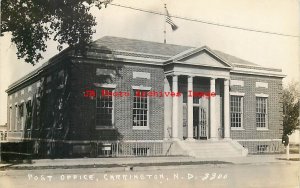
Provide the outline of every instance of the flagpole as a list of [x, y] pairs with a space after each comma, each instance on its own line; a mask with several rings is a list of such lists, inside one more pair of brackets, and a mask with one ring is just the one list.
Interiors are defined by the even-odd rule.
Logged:
[[163, 30], [164, 36], [164, 42], [166, 45], [166, 4], [164, 4], [165, 13], [164, 20], [164, 32]]
[[0, 36], [2, 36], [1, 29], [2, 24], [1, 23], [2, 23], [1, 16], [2, 12], [1, 11], [1, 0], [0, 0]]

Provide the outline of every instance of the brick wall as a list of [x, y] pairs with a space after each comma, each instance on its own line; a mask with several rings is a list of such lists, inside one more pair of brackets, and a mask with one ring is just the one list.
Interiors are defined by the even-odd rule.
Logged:
[[[281, 99], [282, 91], [282, 79], [280, 78], [262, 76], [254, 75], [247, 75], [237, 74], [231, 73], [231, 80], [240, 80], [244, 82], [244, 86], [234, 85], [230, 87], [230, 92], [237, 92], [244, 93], [244, 103], [243, 108], [244, 112], [243, 123], [243, 130], [231, 130], [231, 138], [239, 140], [245, 140], [250, 139], [255, 140], [264, 139], [281, 139], [282, 133], [282, 103]], [[256, 127], [256, 98], [255, 94], [268, 94], [268, 104], [267, 108], [268, 112], [268, 130], [258, 130]], [[250, 152], [254, 153], [257, 147], [261, 143], [257, 142], [249, 142], [243, 141], [242, 144], [250, 150]], [[262, 87], [256, 87], [256, 82], [261, 82], [268, 83], [268, 88]], [[278, 141], [276, 142], [281, 142], [280, 140]]]
[[284, 149], [284, 145], [280, 142], [282, 141], [274, 140], [270, 140], [266, 141], [262, 140], [261, 141], [257, 140], [245, 141], [246, 140], [242, 141], [238, 141], [240, 144], [248, 149], [249, 154], [266, 153], [282, 153]]
[[[163, 97], [149, 97], [149, 122], [149, 130], [133, 130], [133, 97], [134, 95], [132, 86], [141, 86], [139, 85], [150, 87], [152, 91], [163, 91], [164, 83], [164, 73], [162, 67], [147, 65], [139, 65], [107, 62], [103, 61], [101, 62], [92, 62], [79, 64], [72, 68], [72, 96], [71, 103], [73, 108], [71, 121], [72, 127], [72, 138], [81, 139], [112, 140], [117, 138], [121, 138], [124, 140], [162, 140], [163, 136], [164, 110]], [[96, 99], [87, 98], [83, 97], [83, 92], [88, 89], [101, 90], [93, 84], [95, 83], [102, 84], [116, 84], [115, 92], [130, 92], [130, 97], [124, 96], [122, 97], [118, 96], [114, 97], [114, 120], [116, 129], [112, 130], [108, 129], [95, 129]], [[108, 70], [115, 73], [113, 76], [96, 76], [96, 69]], [[150, 79], [144, 78], [133, 78], [133, 72], [143, 72], [150, 73]]]
[[[13, 92], [8, 94], [7, 103], [7, 111], [8, 131], [11, 130], [14, 132], [19, 132], [21, 128], [21, 122], [17, 123], [16, 120], [16, 104], [17, 106], [19, 105], [23, 102], [27, 102], [29, 100], [33, 101], [32, 100], [34, 93], [36, 93], [37, 89], [37, 84], [38, 80], [36, 79], [34, 80], [33, 80], [17, 90], [13, 91]], [[12, 136], [12, 134], [8, 135], [11, 136]], [[11, 113], [10, 112], [11, 109]]]
[[[12, 90], [8, 92], [7, 108], [8, 130], [8, 141], [17, 141], [24, 138], [32, 138], [37, 137], [44, 138], [43, 135], [47, 135], [48, 131], [51, 131], [46, 129], [38, 130], [35, 126], [34, 128], [32, 123], [26, 127], [26, 123], [27, 109], [25, 104], [29, 101], [33, 104], [34, 97], [38, 92], [42, 84], [41, 79], [45, 79], [45, 91], [47, 91], [47, 96], [44, 96], [43, 99], [46, 99], [45, 104], [46, 108], [50, 111], [54, 109], [54, 106], [49, 103], [49, 99], [53, 99], [55, 97], [52, 93], [57, 87], [57, 83], [58, 75], [59, 71], [65, 69], [68, 64], [62, 61], [59, 65], [46, 69], [42, 72], [38, 74], [28, 81], [24, 83]], [[17, 122], [16, 113], [18, 106], [23, 103], [24, 104], [23, 117], [24, 121], [23, 126], [24, 129], [21, 128], [21, 118], [18, 116], [19, 122]], [[49, 121], [44, 121], [40, 113], [41, 122], [36, 122], [36, 118], [35, 121], [37, 127], [41, 127], [49, 122], [50, 123], [54, 123]]]

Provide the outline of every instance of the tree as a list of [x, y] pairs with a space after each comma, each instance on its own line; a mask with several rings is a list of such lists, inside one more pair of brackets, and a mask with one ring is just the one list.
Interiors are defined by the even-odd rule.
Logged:
[[52, 39], [59, 42], [57, 47], [58, 51], [62, 50], [64, 43], [71, 47], [76, 47], [80, 53], [84, 54], [87, 44], [91, 43], [92, 35], [96, 31], [92, 28], [96, 25], [95, 18], [90, 12], [90, 7], [95, 6], [101, 9], [104, 4], [105, 8], [111, 0], [2, 0], [1, 5], [2, 12], [1, 13], [2, 18], [1, 31], [1, 35], [6, 32], [12, 32], [12, 42], [16, 44], [18, 58], [24, 58], [26, 62], [34, 65], [37, 63], [43, 58], [41, 54], [43, 52], [47, 49], [46, 41]]
[[294, 131], [294, 130], [299, 128], [299, 83], [292, 83], [287, 86], [287, 87], [283, 89], [283, 136], [291, 135]]

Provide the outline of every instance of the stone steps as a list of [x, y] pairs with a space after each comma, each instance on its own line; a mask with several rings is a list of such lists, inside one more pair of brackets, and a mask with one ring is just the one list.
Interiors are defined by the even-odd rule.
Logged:
[[222, 140], [218, 141], [181, 141], [182, 148], [186, 150], [190, 156], [193, 156], [197, 158], [213, 158], [232, 157], [239, 157], [246, 156], [248, 152], [247, 149], [244, 148], [236, 142], [229, 140], [223, 141], [225, 140]]

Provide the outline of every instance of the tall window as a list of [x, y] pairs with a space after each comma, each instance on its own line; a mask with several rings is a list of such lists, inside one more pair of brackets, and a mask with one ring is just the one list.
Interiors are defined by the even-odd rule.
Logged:
[[256, 127], [259, 128], [267, 128], [267, 98], [265, 97], [256, 97]]
[[149, 107], [148, 102], [148, 98], [146, 95], [142, 95], [143, 93], [147, 93], [149, 91], [145, 90], [132, 90], [134, 91], [133, 116], [133, 127], [138, 128], [144, 128], [148, 126], [148, 109]]
[[35, 94], [35, 96], [33, 104], [35, 106], [34, 109], [35, 107], [34, 114], [35, 112], [34, 117], [35, 120], [36, 118], [36, 121], [33, 121], [33, 125], [34, 129], [40, 129], [41, 123], [41, 112], [40, 114], [41, 108], [41, 98], [39, 94], [37, 94], [39, 93]]
[[4, 131], [0, 131], [0, 141], [4, 141], [5, 139], [5, 135], [4, 134], [5, 132]]
[[26, 129], [31, 129], [32, 115], [32, 105], [31, 100], [28, 100], [26, 103], [26, 118], [25, 125]]
[[9, 109], [9, 130], [12, 130], [13, 124], [12, 117], [13, 119], [12, 115], [13, 117], [12, 106], [10, 106]]
[[15, 117], [14, 130], [16, 131], [19, 123], [19, 119], [18, 112], [19, 114], [18, 109], [19, 109], [17, 103], [15, 106]]
[[232, 128], [240, 128], [242, 127], [243, 115], [243, 97], [241, 96], [231, 96], [230, 107], [231, 125]]
[[64, 70], [60, 70], [57, 75], [57, 84], [59, 89], [63, 88], [65, 84], [65, 75]]
[[96, 103], [96, 128], [103, 128], [112, 127], [113, 125], [113, 97], [112, 95], [108, 95], [102, 96], [101, 91], [104, 90], [112, 92], [114, 90], [112, 89], [105, 88], [101, 88], [97, 90]]
[[19, 120], [20, 122], [19, 121], [20, 125], [20, 130], [23, 130], [24, 126], [24, 102], [20, 104], [19, 107]]

